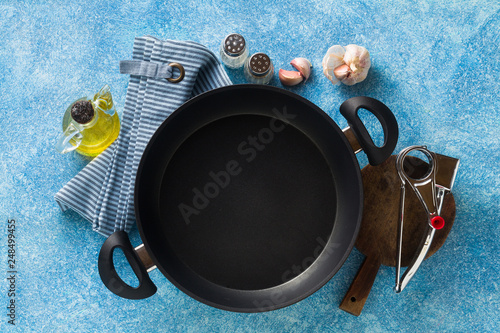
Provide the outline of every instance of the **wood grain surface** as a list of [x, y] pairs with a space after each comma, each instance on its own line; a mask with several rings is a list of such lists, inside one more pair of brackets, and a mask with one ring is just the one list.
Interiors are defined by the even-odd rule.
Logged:
[[[362, 223], [355, 246], [366, 256], [365, 260], [362, 265], [339, 307], [355, 316], [360, 314], [373, 285], [380, 265], [396, 266], [398, 223], [400, 196], [400, 180], [395, 167], [396, 156], [392, 156], [378, 167], [369, 165], [362, 169], [362, 174], [364, 189], [364, 205]], [[402, 255], [402, 265], [407, 266], [417, 251], [427, 226], [427, 216], [423, 207], [413, 190], [407, 187], [406, 192]], [[445, 220], [444, 228], [437, 230], [426, 258], [430, 257], [443, 245], [451, 229], [455, 218], [455, 202], [452, 194], [448, 193], [445, 197], [442, 209], [441, 215]], [[414, 178], [422, 177], [426, 172], [428, 164], [413, 156], [408, 156], [405, 161], [405, 166], [411, 166], [412, 173], [407, 172]], [[388, 288], [392, 287], [393, 281], [388, 281]]]

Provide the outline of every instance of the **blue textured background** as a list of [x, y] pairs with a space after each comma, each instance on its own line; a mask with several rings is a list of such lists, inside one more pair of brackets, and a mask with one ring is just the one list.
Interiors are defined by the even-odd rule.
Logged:
[[[0, 331], [67, 332], [174, 332], [225, 331], [229, 332], [422, 331], [500, 331], [500, 261], [499, 257], [500, 143], [500, 36], [500, 4], [498, 0], [480, 1], [401, 1], [396, 3], [381, 1], [235, 1], [231, 2], [163, 1], [70, 2], [49, 0], [44, 3], [0, 1], [0, 130], [0, 272], [7, 271], [7, 218], [16, 218], [18, 230], [17, 326], [7, 325], [7, 283], [2, 272], [0, 286]], [[395, 268], [382, 267], [361, 316], [354, 317], [337, 308], [364, 257], [355, 249], [335, 277], [314, 295], [288, 308], [262, 314], [243, 314], [226, 312], [203, 305], [180, 292], [157, 271], [150, 273], [158, 288], [157, 294], [147, 300], [131, 301], [115, 297], [101, 284], [97, 269], [97, 255], [104, 238], [91, 230], [91, 225], [74, 213], [62, 213], [53, 199], [54, 193], [89, 162], [75, 153], [60, 155], [53, 149], [65, 107], [78, 97], [96, 92], [105, 82], [110, 85], [119, 111], [123, 106], [129, 77], [118, 73], [119, 60], [131, 59], [133, 37], [149, 34], [163, 39], [194, 40], [216, 52], [223, 37], [230, 32], [239, 32], [245, 36], [252, 52], [265, 51], [272, 57], [276, 68], [292, 69], [288, 61], [300, 56], [309, 58], [314, 66], [313, 75], [307, 83], [289, 89], [309, 99], [330, 114], [341, 128], [347, 125], [337, 110], [341, 102], [352, 96], [367, 95], [383, 101], [396, 114], [401, 130], [397, 152], [408, 145], [425, 144], [434, 151], [462, 159], [454, 191], [457, 207], [455, 224], [445, 245], [425, 263], [404, 292], [398, 295], [392, 292]], [[322, 75], [321, 60], [330, 45], [351, 43], [365, 46], [371, 53], [372, 67], [366, 81], [353, 87], [334, 86]], [[229, 70], [233, 83], [245, 82], [241, 71]], [[135, 229], [131, 234], [134, 246], [141, 242]], [[276, 76], [271, 85], [281, 86]]]

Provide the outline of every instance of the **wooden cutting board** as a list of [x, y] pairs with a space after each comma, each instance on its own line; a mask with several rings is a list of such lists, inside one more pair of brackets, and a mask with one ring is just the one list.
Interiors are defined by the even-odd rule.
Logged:
[[[394, 155], [377, 167], [369, 165], [362, 169], [362, 176], [364, 187], [364, 205], [362, 222], [355, 247], [366, 256], [362, 265], [340, 305], [341, 309], [354, 315], [358, 316], [361, 312], [377, 275], [380, 265], [396, 267], [398, 222], [400, 198], [400, 180], [395, 167], [396, 156]], [[423, 207], [413, 191], [408, 186], [406, 192], [402, 256], [402, 266], [408, 266], [418, 248], [427, 227], [427, 217]], [[456, 213], [454, 197], [449, 192], [445, 197], [442, 209], [441, 215], [445, 220], [445, 225], [441, 230], [436, 230], [434, 238], [426, 258], [434, 254], [444, 243], [452, 227]], [[407, 156], [404, 161], [419, 166], [412, 175], [414, 179], [424, 175], [428, 167], [427, 163], [412, 156]], [[395, 274], [394, 279], [387, 282], [387, 289], [395, 286]], [[413, 279], [417, 279], [419, 275], [417, 272]]]

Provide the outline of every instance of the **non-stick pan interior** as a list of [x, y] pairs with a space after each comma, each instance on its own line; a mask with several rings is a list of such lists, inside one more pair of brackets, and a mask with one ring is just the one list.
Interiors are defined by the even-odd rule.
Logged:
[[235, 311], [261, 311], [285, 306], [305, 297], [319, 288], [338, 270], [352, 248], [359, 224], [361, 209], [361, 186], [359, 168], [355, 158], [340, 130], [327, 115], [306, 101], [275, 89], [246, 86], [225, 88], [198, 98], [186, 104], [168, 118], [152, 139], [141, 162], [136, 187], [136, 214], [140, 231], [146, 247], [157, 265], [174, 284], [190, 295], [208, 304]]
[[283, 275], [288, 271], [288, 279], [305, 270], [302, 262], [308, 258], [310, 263], [319, 239], [328, 241], [335, 220], [336, 202], [335, 186], [330, 169], [318, 147], [303, 133], [297, 129], [273, 118], [257, 115], [237, 115], [227, 117], [211, 122], [194, 133], [179, 147], [168, 164], [162, 182], [159, 199], [159, 210], [161, 230], [172, 249], [186, 265], [198, 274], [212, 282], [230, 288], [248, 290], [269, 288], [283, 283]]

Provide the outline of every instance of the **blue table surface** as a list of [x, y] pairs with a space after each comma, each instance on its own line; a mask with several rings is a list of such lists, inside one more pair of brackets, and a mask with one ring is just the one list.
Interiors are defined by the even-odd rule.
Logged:
[[[500, 4], [498, 0], [458, 1], [304, 1], [200, 2], [192, 1], [149, 1], [73, 2], [48, 0], [42, 3], [35, 1], [0, 1], [0, 29], [2, 38], [0, 50], [0, 265], [0, 331], [39, 332], [242, 332], [411, 331], [500, 332], [500, 261], [499, 257], [500, 143]], [[77, 98], [95, 92], [105, 83], [110, 85], [118, 110], [122, 112], [129, 76], [119, 74], [118, 61], [130, 59], [134, 37], [150, 35], [163, 39], [194, 40], [217, 52], [221, 40], [232, 31], [245, 36], [252, 52], [263, 51], [271, 56], [276, 68], [292, 69], [288, 62], [297, 57], [308, 57], [313, 65], [312, 77], [304, 84], [286, 88], [307, 98], [327, 112], [341, 128], [348, 124], [338, 112], [339, 105], [349, 97], [364, 95], [382, 100], [394, 113], [401, 129], [395, 154], [408, 145], [425, 144], [433, 151], [461, 159], [461, 164], [453, 191], [457, 205], [454, 225], [444, 246], [423, 265], [402, 294], [393, 293], [395, 268], [382, 266], [361, 315], [357, 318], [337, 308], [365, 256], [354, 249], [340, 271], [319, 291], [302, 301], [286, 308], [264, 313], [245, 314], [222, 311], [197, 302], [177, 289], [157, 269], [149, 274], [159, 289], [150, 299], [135, 301], [122, 299], [110, 293], [101, 283], [97, 268], [97, 255], [105, 238], [92, 230], [91, 225], [74, 212], [62, 213], [52, 196], [90, 161], [76, 153], [61, 155], [55, 151], [54, 144], [60, 132], [62, 115], [68, 104]], [[372, 65], [367, 80], [355, 86], [334, 86], [322, 74], [321, 61], [328, 48], [334, 44], [346, 45], [351, 43], [363, 45], [371, 52]], [[9, 324], [8, 239], [8, 219], [16, 219], [16, 325]], [[246, 82], [241, 70], [227, 70], [234, 84]], [[133, 246], [142, 243], [135, 228], [131, 233]], [[282, 87], [276, 75], [270, 85]], [[362, 152], [359, 158], [361, 166], [367, 164]]]

